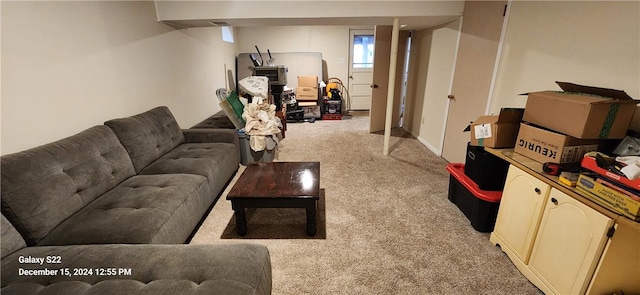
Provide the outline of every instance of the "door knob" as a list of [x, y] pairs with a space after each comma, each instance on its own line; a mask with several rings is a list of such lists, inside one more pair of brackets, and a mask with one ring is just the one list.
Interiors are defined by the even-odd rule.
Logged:
[[446, 97], [451, 100], [455, 99], [455, 96], [451, 94]]
[[373, 84], [369, 86], [372, 88], [378, 88], [380, 87], [376, 84]]
[[353, 79], [353, 76], [351, 75], [350, 74], [349, 79]]
[[551, 198], [551, 202], [555, 205], [558, 205], [558, 202], [556, 198]]
[[541, 190], [539, 188], [535, 188], [534, 190], [539, 196], [541, 194]]

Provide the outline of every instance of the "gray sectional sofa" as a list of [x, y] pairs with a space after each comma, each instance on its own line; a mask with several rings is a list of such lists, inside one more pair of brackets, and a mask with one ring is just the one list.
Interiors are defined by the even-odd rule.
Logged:
[[[111, 120], [67, 138], [25, 151], [1, 157], [2, 258], [2, 294], [191, 294], [271, 294], [271, 266], [268, 250], [264, 246], [252, 244], [208, 245], [185, 245], [238, 169], [240, 160], [238, 137], [234, 129], [181, 129], [167, 107], [159, 107], [134, 116]], [[33, 264], [26, 257], [42, 260], [53, 256], [51, 263]], [[70, 276], [62, 275], [63, 269], [72, 272]], [[57, 275], [45, 270], [57, 270]]]

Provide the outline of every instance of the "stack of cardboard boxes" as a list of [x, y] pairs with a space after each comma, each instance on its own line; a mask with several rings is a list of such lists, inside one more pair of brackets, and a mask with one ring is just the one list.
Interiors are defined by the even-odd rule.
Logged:
[[526, 105], [520, 121], [512, 110], [504, 108], [498, 116], [481, 116], [469, 126], [471, 133], [470, 146], [502, 148], [513, 147], [515, 152], [542, 163], [579, 163], [583, 170], [576, 182], [577, 189], [583, 192], [584, 196], [616, 212], [635, 220], [640, 220], [640, 179], [630, 180], [623, 175], [603, 168], [597, 161], [599, 145], [608, 140], [623, 139], [626, 135], [638, 103], [622, 91], [558, 82], [563, 91], [544, 91], [529, 93]]
[[621, 139], [625, 137], [638, 102], [634, 100], [621, 91], [557, 82], [564, 92], [552, 91], [545, 91], [529, 93], [519, 133], [515, 144], [514, 151], [540, 162], [562, 163], [579, 162], [585, 153], [598, 150], [598, 145], [607, 139]]
[[471, 146], [499, 148], [513, 147], [514, 151], [542, 163], [567, 163], [580, 161], [585, 153], [598, 150], [599, 144], [608, 139], [621, 139], [625, 137], [638, 102], [622, 91], [558, 82], [563, 91], [544, 91], [528, 93], [527, 103], [520, 119], [514, 109], [503, 109], [498, 116], [481, 116], [469, 126], [471, 133]]
[[319, 84], [317, 76], [298, 76], [298, 83], [295, 94], [299, 106], [304, 109], [304, 118], [321, 118], [320, 104], [318, 103], [319, 99]]

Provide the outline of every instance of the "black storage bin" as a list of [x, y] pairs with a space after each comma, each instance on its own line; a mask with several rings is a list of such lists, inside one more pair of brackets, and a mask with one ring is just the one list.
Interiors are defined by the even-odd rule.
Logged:
[[467, 153], [465, 163], [464, 173], [476, 183], [481, 190], [494, 191], [503, 191], [504, 186], [509, 165], [506, 161], [484, 150], [484, 147], [476, 146], [471, 146], [468, 142], [467, 149]]
[[491, 232], [494, 227], [502, 194], [502, 191], [488, 191], [480, 190], [477, 185], [468, 177], [464, 173], [464, 165], [460, 163], [452, 163], [447, 165], [447, 169], [450, 173], [450, 178], [448, 195], [448, 199], [457, 206], [460, 210], [470, 221], [473, 228], [480, 232]]

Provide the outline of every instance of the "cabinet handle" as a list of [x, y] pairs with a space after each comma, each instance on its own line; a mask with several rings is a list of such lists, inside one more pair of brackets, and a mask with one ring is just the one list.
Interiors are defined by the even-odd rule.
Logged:
[[551, 200], [551, 201], [554, 205], [558, 205], [558, 203], [557, 199], [552, 197]]
[[540, 195], [541, 194], [541, 190], [539, 188], [535, 188], [534, 191], [538, 194]]

